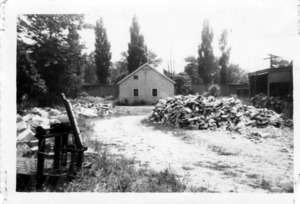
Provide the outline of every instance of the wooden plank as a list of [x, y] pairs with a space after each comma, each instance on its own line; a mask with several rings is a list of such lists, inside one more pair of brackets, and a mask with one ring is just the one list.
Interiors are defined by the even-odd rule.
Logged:
[[62, 92], [63, 101], [69, 118], [71, 126], [73, 130], [73, 134], [75, 139], [76, 147], [79, 151], [77, 153], [77, 163], [76, 165], [79, 170], [82, 166], [82, 165], [84, 158], [84, 152], [87, 148], [83, 146], [83, 141], [78, 127], [77, 122], [74, 117], [74, 113], [70, 101], [66, 99], [65, 95]]
[[[35, 158], [17, 157], [17, 163], [16, 167], [17, 171], [17, 174], [30, 175], [35, 174], [37, 169], [37, 159]], [[48, 169], [46, 170], [52, 169], [53, 164], [53, 160], [47, 159], [45, 161], [45, 170]]]
[[74, 133], [71, 131], [67, 131], [69, 132], [55, 133], [51, 133], [40, 136], [45, 139], [51, 138], [60, 137], [63, 135], [68, 135], [70, 133]]
[[82, 149], [83, 147], [83, 141], [78, 127], [77, 122], [74, 118], [74, 114], [70, 101], [67, 99], [66, 98], [64, 94], [62, 93], [63, 100], [67, 113], [68, 116], [70, 121], [71, 126], [73, 130], [73, 133], [74, 135], [77, 148]]

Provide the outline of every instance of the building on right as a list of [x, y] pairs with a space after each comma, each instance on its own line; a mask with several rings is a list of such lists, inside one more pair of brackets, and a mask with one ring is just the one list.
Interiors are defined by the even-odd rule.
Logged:
[[268, 96], [289, 96], [287, 95], [293, 96], [293, 66], [292, 64], [290, 65], [285, 67], [275, 68], [271, 68], [257, 71], [249, 73], [250, 96], [251, 97], [257, 94], [263, 93], [264, 94]]

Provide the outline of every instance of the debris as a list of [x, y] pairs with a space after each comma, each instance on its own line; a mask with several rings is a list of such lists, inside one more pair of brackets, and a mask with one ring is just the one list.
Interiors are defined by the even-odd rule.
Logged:
[[243, 105], [239, 99], [231, 98], [225, 98], [217, 99], [212, 96], [207, 97], [202, 95], [191, 95], [183, 96], [179, 95], [172, 98], [168, 98], [165, 100], [160, 100], [152, 111], [149, 117], [151, 121], [162, 123], [164, 125], [175, 125], [173, 126], [189, 129], [202, 129], [200, 130], [220, 128], [226, 126], [226, 130], [232, 131], [241, 132], [241, 129], [247, 126], [256, 127], [264, 127], [271, 125], [278, 127], [286, 124], [291, 125], [291, 121], [283, 123], [281, 115], [272, 110], [264, 108], [256, 108], [253, 106]]
[[287, 115], [289, 117], [293, 117], [293, 105], [292, 98], [289, 94], [285, 97], [279, 97], [271, 96], [269, 97], [261, 93], [260, 93], [251, 98], [250, 101], [254, 107], [259, 108], [267, 108], [275, 111], [278, 113], [283, 113]]
[[30, 146], [29, 148], [28, 144], [19, 142], [18, 144], [17, 142], [17, 157], [23, 157], [30, 156], [32, 152], [31, 151]]
[[[49, 129], [52, 124], [70, 122], [66, 112], [51, 108], [41, 108], [35, 107], [31, 109], [23, 112], [28, 113], [23, 116], [17, 114], [17, 136], [18, 142], [23, 141], [31, 141], [36, 139], [34, 136], [36, 127], [41, 126], [45, 129]], [[107, 115], [114, 113], [110, 110], [111, 106], [106, 104], [87, 102], [83, 100], [72, 100], [74, 112], [77, 117], [81, 117], [88, 118]], [[32, 151], [36, 151], [36, 145], [31, 145], [33, 144], [28, 143]]]
[[22, 120], [21, 119], [18, 123], [17, 121], [17, 133], [19, 133], [28, 128], [28, 126], [26, 122]]
[[18, 135], [17, 138], [19, 141], [29, 141], [35, 139], [34, 135], [36, 135], [29, 129], [27, 129], [25, 130]]
[[52, 116], [56, 116], [61, 114], [61, 112], [55, 109], [50, 109], [49, 113], [48, 113], [50, 117]]

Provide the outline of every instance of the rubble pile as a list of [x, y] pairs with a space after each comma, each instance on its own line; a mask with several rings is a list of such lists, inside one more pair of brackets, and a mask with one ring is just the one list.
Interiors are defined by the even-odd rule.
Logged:
[[264, 127], [271, 125], [278, 127], [286, 124], [281, 117], [281, 115], [272, 110], [255, 108], [254, 106], [243, 105], [239, 99], [231, 98], [227, 98], [217, 99], [212, 96], [207, 97], [200, 95], [189, 95], [187, 96], [176, 96], [172, 98], [168, 98], [159, 102], [152, 111], [149, 117], [150, 121], [158, 122], [164, 125], [173, 125], [177, 127], [189, 129], [198, 129], [202, 130], [207, 129], [213, 129], [225, 127], [227, 130], [238, 131], [245, 126], [260, 127]]
[[[27, 113], [22, 116], [17, 113], [17, 156], [21, 157], [28, 155], [33, 152], [37, 151], [38, 147], [37, 148], [38, 140], [34, 137], [35, 133], [36, 127], [40, 126], [45, 129], [49, 129], [52, 124], [59, 123], [69, 122], [69, 119], [65, 110], [63, 111], [57, 109], [49, 108], [38, 108], [36, 107], [34, 108], [25, 112]], [[71, 101], [74, 113], [77, 118], [89, 118], [108, 115], [114, 113], [109, 109], [109, 105], [102, 104], [98, 104], [89, 102], [84, 103], [83, 101], [79, 102], [75, 100]]]
[[74, 100], [70, 102], [72, 102], [75, 113], [76, 114], [80, 116], [87, 117], [94, 117], [108, 115], [114, 113], [109, 109], [111, 108], [110, 105], [106, 104], [97, 103], [80, 101], [81, 102]]
[[271, 96], [269, 97], [261, 93], [254, 96], [250, 99], [250, 101], [254, 107], [259, 108], [267, 108], [273, 110], [274, 110], [279, 113], [281, 113], [285, 110], [293, 109], [292, 97], [289, 95], [285, 97], [281, 97]]

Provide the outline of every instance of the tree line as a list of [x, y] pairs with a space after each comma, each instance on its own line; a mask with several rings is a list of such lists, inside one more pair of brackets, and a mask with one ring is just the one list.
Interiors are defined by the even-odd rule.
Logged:
[[214, 37], [214, 33], [212, 28], [210, 25], [208, 20], [204, 20], [201, 36], [201, 42], [198, 47], [198, 57], [193, 56], [189, 56], [185, 58], [186, 64], [184, 68], [184, 72], [176, 74], [171, 66], [164, 70], [164, 73], [175, 81], [177, 85], [176, 90], [176, 94], [185, 94], [192, 93], [192, 83], [197, 85], [202, 84], [206, 85], [215, 84], [221, 84], [223, 85], [233, 83], [248, 83], [248, 73], [244, 70], [237, 64], [229, 63], [231, 49], [228, 44], [228, 32], [226, 29], [222, 32], [218, 42], [221, 55], [220, 57], [215, 56], [212, 44]]
[[[88, 24], [84, 21], [84, 15], [22, 15], [18, 17], [17, 30], [17, 102], [21, 103], [23, 99], [28, 99], [33, 98], [38, 99], [41, 105], [48, 105], [58, 99], [60, 93], [64, 92], [68, 97], [76, 97], [80, 93], [83, 84], [100, 84], [104, 85], [117, 83], [144, 63], [148, 63], [156, 68], [162, 61], [152, 50], [148, 48], [145, 42], [144, 37], [140, 32], [140, 27], [137, 16], [133, 16], [132, 23], [129, 29], [130, 35], [130, 41], [128, 44], [128, 50], [121, 53], [121, 60], [111, 63], [111, 47], [102, 18], [97, 21], [95, 26]], [[191, 84], [226, 83], [230, 83], [246, 81], [245, 72], [237, 65], [229, 63], [230, 49], [227, 44], [227, 31], [222, 32], [219, 42], [219, 47], [222, 54], [220, 58], [214, 56], [212, 45], [213, 35], [213, 31], [208, 21], [204, 21], [201, 39], [202, 41], [198, 48], [198, 58], [191, 56], [185, 59], [186, 63], [185, 72], [176, 74], [172, 68], [172, 63], [168, 64], [168, 69], [163, 72], [177, 82], [177, 93], [189, 93]], [[84, 54], [83, 50], [86, 46], [80, 42], [80, 37], [79, 32], [84, 29], [93, 29], [95, 36], [95, 50], [89, 54]]]

